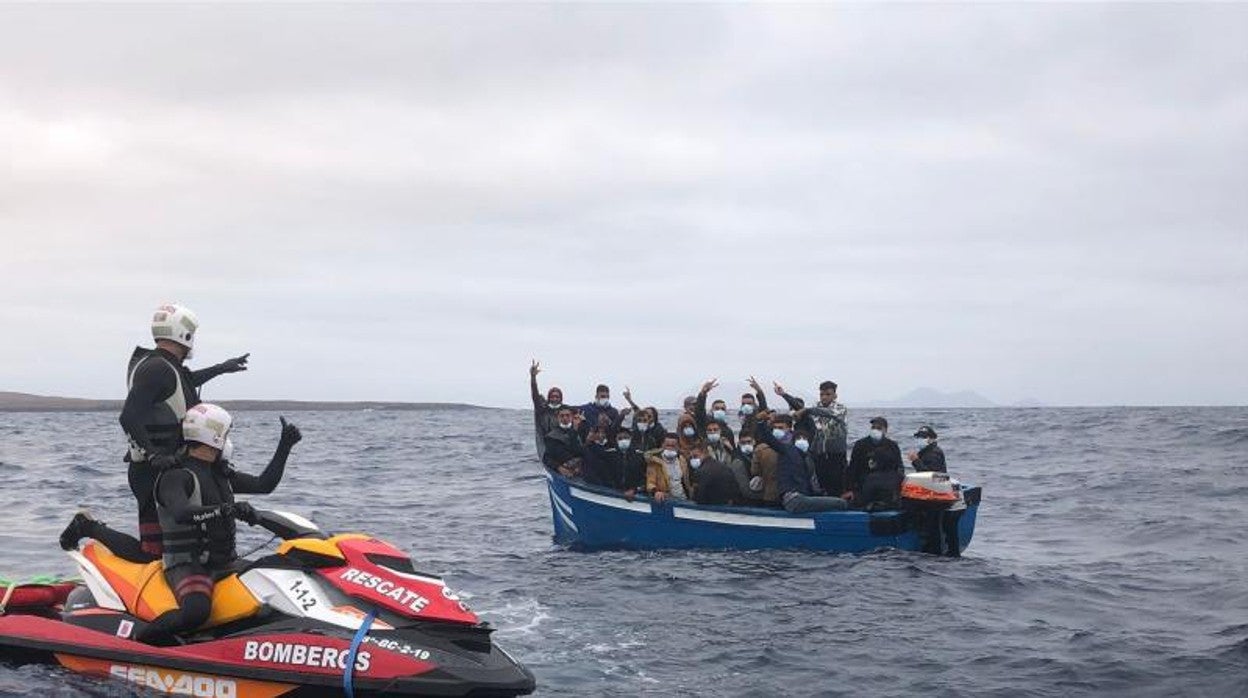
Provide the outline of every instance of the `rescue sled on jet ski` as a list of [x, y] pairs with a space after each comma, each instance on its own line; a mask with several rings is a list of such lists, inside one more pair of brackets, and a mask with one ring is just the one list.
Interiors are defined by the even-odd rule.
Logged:
[[647, 496], [630, 499], [611, 489], [590, 485], [544, 468], [551, 502], [555, 543], [581, 549], [753, 549], [784, 548], [855, 553], [885, 548], [959, 555], [972, 539], [981, 492], [979, 487], [962, 487], [942, 473], [908, 473], [902, 488], [902, 509], [872, 512], [852, 510], [793, 515], [781, 509], [748, 507], [701, 506], [685, 500], [657, 502]]
[[389, 544], [362, 534], [325, 535], [310, 522], [295, 515], [261, 511], [259, 524], [284, 540], [273, 554], [254, 560], [240, 560], [237, 569], [218, 576], [214, 589], [211, 617], [196, 633], [180, 638], [181, 644], [159, 647], [135, 641], [147, 623], [176, 604], [159, 561], [141, 565], [120, 559], [95, 540], [70, 553], [80, 568], [83, 584], [24, 592], [25, 602], [0, 614], [0, 660], [55, 663], [81, 673], [126, 681], [160, 693], [223, 698], [265, 698], [291, 695], [371, 695], [510, 696], [528, 694], [536, 688], [533, 675], [492, 641], [492, 627], [480, 621], [439, 578], [415, 570], [409, 557]]

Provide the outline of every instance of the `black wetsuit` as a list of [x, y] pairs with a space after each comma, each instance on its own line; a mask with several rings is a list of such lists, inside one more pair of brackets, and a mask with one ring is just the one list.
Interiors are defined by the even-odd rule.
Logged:
[[163, 349], [136, 348], [131, 357], [128, 370], [128, 392], [119, 420], [131, 443], [130, 451], [127, 455], [129, 485], [137, 501], [140, 536], [144, 550], [155, 555], [160, 555], [160, 530], [152, 492], [159, 473], [147, 463], [150, 456], [156, 454], [173, 455], [181, 445], [181, 421], [187, 409], [201, 403], [198, 387], [227, 371], [224, 363], [197, 371], [190, 371], [177, 356]]
[[179, 466], [162, 473], [158, 480], [155, 497], [162, 525], [165, 576], [178, 601], [179, 608], [165, 613], [154, 620], [142, 640], [146, 641], [197, 628], [211, 615], [212, 572], [225, 568], [236, 558], [234, 508], [235, 494], [268, 494], [274, 490], [282, 478], [291, 446], [283, 441], [266, 468], [259, 476], [238, 472], [224, 462], [212, 463], [189, 457], [180, 458]]

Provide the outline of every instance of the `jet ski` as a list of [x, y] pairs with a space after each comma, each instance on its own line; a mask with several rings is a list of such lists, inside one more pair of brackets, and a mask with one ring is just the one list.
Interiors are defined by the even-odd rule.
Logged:
[[273, 552], [255, 560], [238, 560], [235, 568], [216, 574], [211, 615], [203, 626], [162, 646], [137, 641], [148, 623], [177, 604], [158, 561], [141, 565], [119, 558], [96, 540], [68, 553], [80, 567], [82, 583], [35, 594], [26, 589], [25, 603], [0, 610], [0, 660], [57, 663], [76, 672], [129, 682], [158, 693], [217, 698], [269, 698], [279, 696], [379, 696], [383, 695], [514, 696], [533, 692], [535, 676], [492, 641], [491, 630], [438, 577], [415, 570], [409, 556], [384, 541], [362, 534], [328, 535], [297, 514], [258, 510], [258, 524], [282, 540]]

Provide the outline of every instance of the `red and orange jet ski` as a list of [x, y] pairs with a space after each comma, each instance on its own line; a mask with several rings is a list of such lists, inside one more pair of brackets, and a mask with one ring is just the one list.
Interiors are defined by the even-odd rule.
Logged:
[[292, 514], [259, 510], [259, 524], [283, 540], [273, 553], [255, 560], [240, 560], [234, 569], [217, 576], [210, 619], [202, 627], [166, 647], [135, 641], [147, 623], [177, 605], [158, 561], [139, 565], [117, 557], [96, 540], [69, 554], [81, 568], [82, 584], [28, 595], [45, 601], [9, 607], [0, 618], [0, 660], [57, 663], [77, 672], [131, 682], [154, 692], [216, 698], [260, 698], [314, 695], [373, 695], [508, 696], [528, 694], [536, 688], [533, 675], [492, 641], [491, 630], [437, 577], [416, 571], [409, 557], [388, 543], [362, 534], [325, 535], [311, 522]]

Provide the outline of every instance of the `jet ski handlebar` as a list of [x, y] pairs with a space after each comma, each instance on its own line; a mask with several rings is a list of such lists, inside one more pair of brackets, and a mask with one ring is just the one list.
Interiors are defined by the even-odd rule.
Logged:
[[265, 529], [284, 540], [303, 538], [325, 539], [330, 537], [311, 521], [299, 515], [287, 512], [256, 509], [257, 518], [256, 525]]

